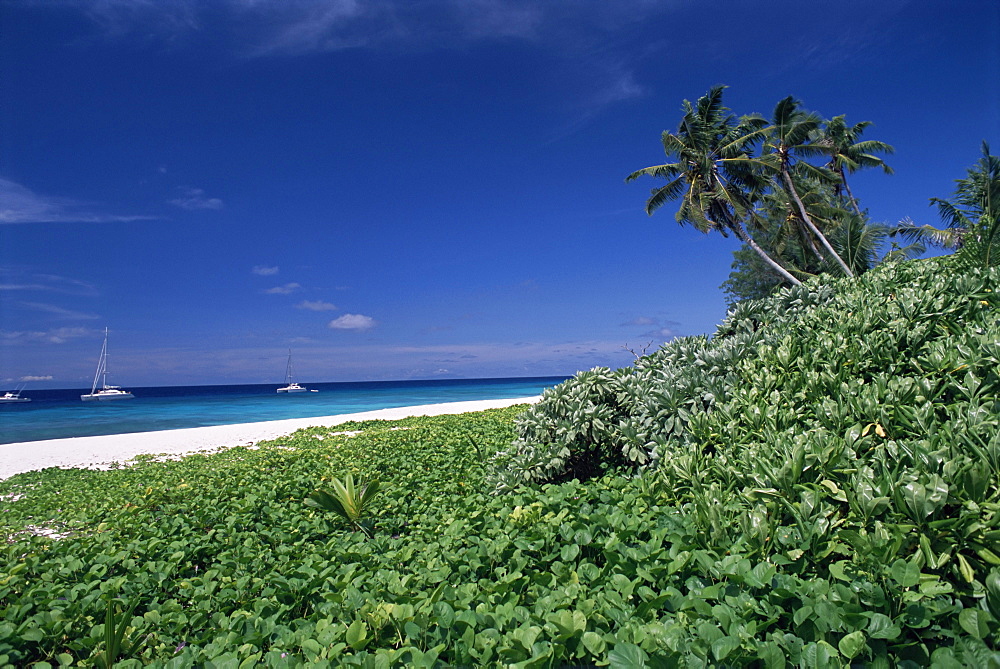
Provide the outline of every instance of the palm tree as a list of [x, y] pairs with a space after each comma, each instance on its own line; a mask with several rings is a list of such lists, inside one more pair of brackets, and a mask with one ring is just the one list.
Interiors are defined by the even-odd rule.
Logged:
[[907, 217], [892, 230], [892, 235], [899, 235], [912, 242], [956, 250], [986, 265], [996, 264], [1000, 255], [1000, 157], [991, 155], [989, 145], [984, 141], [982, 145], [982, 158], [972, 167], [968, 169], [966, 178], [955, 180], [957, 184], [953, 200], [930, 198], [931, 204], [936, 206], [947, 227], [939, 228], [928, 224], [918, 225]]
[[854, 273], [849, 266], [836, 252], [828, 239], [814, 223], [800, 196], [793, 177], [793, 171], [822, 180], [830, 180], [830, 172], [799, 159], [798, 155], [823, 153], [824, 147], [812, 141], [823, 120], [816, 114], [800, 110], [798, 101], [789, 95], [776, 104], [770, 127], [765, 128], [768, 138], [766, 148], [773, 160], [770, 164], [777, 173], [783, 186], [795, 203], [801, 221], [846, 275], [853, 278]]
[[681, 205], [675, 217], [680, 225], [690, 224], [705, 234], [715, 229], [725, 236], [731, 232], [756, 252], [767, 265], [791, 284], [798, 285], [802, 282], [763, 250], [749, 233], [744, 222], [760, 225], [753, 206], [768, 187], [762, 177], [764, 165], [751, 153], [765, 123], [758, 118], [746, 118], [738, 121], [721, 102], [725, 85], [712, 88], [693, 105], [687, 99], [682, 103], [683, 115], [676, 134], [664, 131], [661, 139], [667, 157], [676, 161], [640, 169], [626, 177], [626, 183], [645, 175], [665, 179], [667, 183], [652, 190], [646, 204], [646, 212], [650, 215], [668, 201], [680, 199]]
[[875, 140], [859, 140], [864, 130], [873, 123], [864, 120], [852, 126], [846, 125], [845, 115], [839, 115], [828, 121], [823, 129], [818, 133], [815, 143], [824, 148], [831, 158], [825, 167], [838, 175], [839, 181], [836, 185], [836, 194], [840, 195], [843, 188], [857, 215], [861, 215], [861, 211], [847, 181], [846, 174], [854, 173], [864, 168], [881, 167], [886, 174], [892, 174], [893, 170], [876, 154], [892, 154], [895, 148], [886, 143]]
[[1000, 156], [991, 155], [989, 145], [984, 141], [981, 148], [983, 156], [972, 168], [967, 169], [967, 178], [956, 180], [956, 188], [953, 200], [931, 198], [931, 203], [937, 205], [939, 213], [949, 228], [959, 231], [962, 246], [973, 246], [985, 265], [995, 264], [1000, 243]]

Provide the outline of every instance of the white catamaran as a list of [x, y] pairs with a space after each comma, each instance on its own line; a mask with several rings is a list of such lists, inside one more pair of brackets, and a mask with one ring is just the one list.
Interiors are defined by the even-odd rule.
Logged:
[[12, 391], [8, 391], [1, 395], [0, 396], [0, 403], [19, 403], [32, 401], [26, 397], [21, 397], [21, 392], [24, 386], [23, 385]]
[[[81, 395], [81, 401], [102, 401], [126, 399], [135, 398], [130, 392], [123, 390], [118, 386], [111, 386], [107, 384], [107, 362], [108, 330], [106, 327], [105, 337], [93, 383], [91, 393]], [[101, 379], [101, 388], [98, 390], [98, 380]]]
[[275, 392], [280, 393], [294, 393], [309, 392], [308, 389], [293, 381], [292, 372], [291, 355], [291, 351], [289, 348], [288, 358], [286, 368], [286, 386], [278, 388]]

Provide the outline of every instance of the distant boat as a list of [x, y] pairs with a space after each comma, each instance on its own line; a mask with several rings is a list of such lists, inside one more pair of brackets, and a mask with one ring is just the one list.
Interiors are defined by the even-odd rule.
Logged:
[[295, 393], [308, 392], [308, 389], [293, 381], [291, 358], [291, 350], [289, 350], [288, 358], [286, 368], [286, 386], [277, 389], [276, 393]]
[[22, 403], [31, 401], [30, 398], [19, 396], [24, 386], [22, 386], [13, 391], [6, 391], [0, 398], [0, 403]]
[[[123, 390], [118, 386], [112, 386], [107, 384], [107, 365], [108, 329], [106, 328], [105, 336], [93, 384], [91, 393], [81, 395], [81, 401], [103, 401], [129, 399], [135, 398], [130, 392]], [[98, 380], [101, 379], [101, 387], [98, 391]]]

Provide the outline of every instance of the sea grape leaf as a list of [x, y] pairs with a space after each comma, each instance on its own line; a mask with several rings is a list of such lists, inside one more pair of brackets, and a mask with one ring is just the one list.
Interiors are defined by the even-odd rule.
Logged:
[[352, 622], [347, 631], [345, 639], [350, 646], [355, 650], [361, 650], [367, 645], [368, 639], [368, 634], [367, 625], [359, 619]]
[[611, 669], [640, 669], [648, 666], [648, 655], [637, 645], [630, 643], [618, 642], [608, 655], [608, 661]]
[[838, 644], [838, 648], [841, 653], [850, 660], [857, 656], [866, 645], [865, 635], [862, 631], [858, 630], [844, 636]]
[[1000, 571], [993, 569], [985, 579], [986, 591], [986, 601], [988, 607], [995, 617], [1000, 618]]
[[839, 667], [840, 663], [835, 661], [838, 656], [838, 651], [825, 641], [819, 641], [814, 643], [809, 644], [803, 648], [801, 660], [801, 666], [806, 667], [814, 667], [818, 669], [829, 667]]
[[900, 559], [896, 559], [890, 567], [890, 575], [894, 581], [902, 587], [906, 588], [915, 586], [920, 583], [920, 568], [915, 564]]
[[739, 639], [731, 636], [726, 636], [713, 641], [711, 647], [712, 653], [717, 661], [722, 661], [733, 651], [740, 647], [741, 643]]
[[602, 654], [606, 648], [606, 643], [603, 637], [597, 633], [592, 631], [588, 631], [583, 633], [582, 642], [585, 648], [593, 655], [598, 656]]
[[871, 616], [867, 630], [870, 638], [892, 640], [896, 638], [900, 635], [901, 631], [900, 627], [893, 622], [888, 616], [880, 613], [874, 613]]
[[768, 641], [758, 646], [757, 657], [765, 662], [764, 664], [767, 669], [783, 669], [786, 665], [786, 657], [779, 645], [772, 641]]
[[974, 637], [981, 640], [985, 638], [989, 635], [989, 622], [991, 617], [987, 612], [980, 609], [970, 608], [968, 609], [963, 609], [959, 615], [959, 624], [964, 630]]
[[513, 631], [513, 637], [528, 653], [532, 652], [532, 646], [542, 630], [536, 626], [523, 626]]

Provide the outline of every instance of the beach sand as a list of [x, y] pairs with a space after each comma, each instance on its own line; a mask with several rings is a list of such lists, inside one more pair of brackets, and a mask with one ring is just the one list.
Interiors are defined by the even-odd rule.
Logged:
[[178, 456], [205, 451], [213, 451], [238, 446], [246, 446], [287, 435], [301, 428], [338, 425], [346, 422], [381, 419], [395, 420], [413, 416], [428, 416], [463, 413], [537, 402], [539, 397], [457, 402], [402, 407], [341, 415], [123, 434], [56, 439], [6, 444], [0, 444], [0, 480], [20, 473], [53, 467], [105, 469], [113, 462], [124, 463], [141, 454]]

